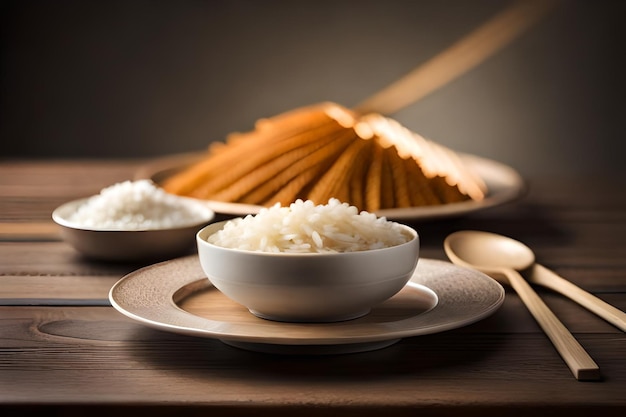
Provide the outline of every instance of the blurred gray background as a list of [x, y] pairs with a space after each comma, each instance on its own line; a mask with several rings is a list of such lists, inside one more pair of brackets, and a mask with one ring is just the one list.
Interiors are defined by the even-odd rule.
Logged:
[[[504, 0], [308, 0], [294, 1], [272, 0], [100, 0], [1, 0], [0, 5], [0, 158], [155, 157], [204, 149], [211, 141], [222, 140], [229, 132], [250, 130], [255, 120], [304, 105], [330, 100], [351, 107], [438, 53], [511, 3]], [[624, 174], [625, 68], [624, 64], [626, 0], [563, 0], [557, 9], [509, 47], [464, 76], [393, 116], [412, 130], [455, 149], [502, 161], [528, 175], [607, 171]]]

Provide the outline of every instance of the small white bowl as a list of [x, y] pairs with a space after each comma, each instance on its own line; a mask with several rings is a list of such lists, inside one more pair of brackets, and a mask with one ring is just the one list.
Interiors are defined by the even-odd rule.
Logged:
[[268, 253], [226, 248], [209, 243], [207, 238], [224, 227], [226, 221], [205, 226], [197, 235], [198, 254], [202, 268], [213, 285], [230, 299], [248, 308], [250, 312], [259, 317], [276, 321], [295, 322], [333, 322], [358, 318], [368, 313], [374, 305], [378, 304], [393, 296], [405, 286], [417, 266], [420, 245], [417, 232], [408, 226], [400, 225], [413, 239], [405, 243], [381, 249], [341, 253]]
[[60, 227], [62, 238], [86, 257], [97, 260], [121, 262], [155, 261], [168, 259], [189, 253], [195, 247], [195, 236], [200, 229], [210, 223], [215, 217], [215, 212], [202, 202], [192, 199], [188, 199], [188, 204], [195, 204], [205, 215], [201, 221], [195, 221], [180, 227], [163, 229], [117, 230], [86, 228], [69, 220], [74, 212], [89, 199], [85, 198], [68, 202], [55, 209], [52, 214], [52, 218]]

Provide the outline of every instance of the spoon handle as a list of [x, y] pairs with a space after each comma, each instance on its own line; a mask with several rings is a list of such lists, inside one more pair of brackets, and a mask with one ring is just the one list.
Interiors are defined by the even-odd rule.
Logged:
[[514, 3], [508, 8], [445, 50], [410, 72], [406, 75], [357, 105], [354, 110], [361, 114], [373, 112], [390, 115], [414, 103], [472, 69], [519, 37], [533, 25], [548, 14], [559, 2], [550, 0], [533, 1], [520, 0]]
[[509, 280], [509, 283], [518, 294], [538, 323], [550, 339], [557, 350], [566, 363], [577, 380], [587, 380], [585, 381], [597, 380], [601, 379], [599, 367], [574, 337], [548, 307], [532, 288], [528, 282], [516, 271], [512, 270], [503, 270]]
[[566, 296], [623, 331], [626, 332], [626, 313], [609, 304], [597, 297], [589, 293], [567, 280], [563, 278], [551, 270], [539, 264], [535, 264], [527, 275], [528, 280], [533, 283], [549, 288]]

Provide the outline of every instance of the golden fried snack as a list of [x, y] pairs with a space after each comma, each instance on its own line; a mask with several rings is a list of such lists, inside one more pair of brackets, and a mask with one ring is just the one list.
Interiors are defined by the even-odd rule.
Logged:
[[[272, 150], [275, 144], [280, 143], [282, 140], [292, 138], [294, 134], [301, 133], [316, 128], [327, 122], [332, 126], [336, 126], [336, 122], [327, 115], [328, 103], [300, 108], [266, 119], [259, 120], [256, 124], [256, 129], [247, 133], [234, 133], [228, 136], [226, 143], [218, 142], [212, 143], [205, 158], [181, 172], [165, 180], [161, 185], [165, 190], [174, 194], [185, 195], [193, 195], [199, 198], [206, 198], [211, 183], [220, 179], [222, 175], [241, 162], [247, 157], [256, 155], [267, 149]], [[202, 187], [205, 191], [199, 191]]]
[[373, 152], [372, 162], [367, 172], [365, 194], [365, 211], [374, 212], [381, 209], [381, 196], [382, 176], [383, 154], [383, 148], [379, 146], [375, 146]]
[[415, 161], [409, 158], [406, 167], [408, 173], [409, 187], [411, 191], [409, 196], [411, 201], [411, 206], [417, 207], [422, 206], [426, 206], [440, 204], [440, 201], [435, 194], [430, 183], [433, 179], [428, 179]]
[[[271, 195], [280, 192], [283, 187], [297, 177], [306, 172], [308, 173], [296, 182], [296, 184], [301, 184], [304, 178], [310, 178], [309, 182], [300, 186], [294, 196], [303, 189], [305, 185], [311, 184], [314, 179], [321, 177], [323, 173], [329, 166], [333, 156], [341, 154], [346, 147], [353, 141], [354, 137], [345, 130], [334, 136], [329, 136], [324, 138], [320, 138], [318, 145], [320, 145], [318, 149], [306, 156], [294, 162], [290, 167], [278, 172], [274, 172], [274, 177], [265, 183], [260, 185], [242, 198], [242, 202], [249, 204], [258, 204], [269, 205], [265, 202], [271, 199]], [[290, 195], [292, 191], [286, 191], [282, 195]], [[294, 185], [292, 184], [289, 190], [295, 190]], [[272, 165], [267, 165], [274, 171]]]
[[276, 145], [266, 152], [255, 152], [222, 175], [218, 177], [213, 181], [208, 181], [197, 191], [202, 195], [218, 200], [227, 201], [237, 201], [257, 187], [261, 186], [282, 172], [292, 170], [292, 166], [306, 158], [332, 141], [342, 129], [340, 125], [335, 122], [331, 121], [313, 129], [298, 133]]
[[311, 189], [306, 198], [315, 202], [328, 201], [329, 196], [335, 196], [341, 201], [345, 201], [349, 196], [345, 195], [340, 198], [338, 194], [343, 185], [350, 176], [354, 166], [354, 162], [359, 156], [362, 150], [366, 148], [366, 142], [355, 135], [348, 147], [342, 152], [329, 169]]
[[385, 151], [387, 152], [390, 166], [390, 170], [392, 178], [392, 183], [394, 199], [394, 204], [392, 207], [402, 208], [411, 206], [410, 197], [409, 198], [410, 191], [408, 187], [408, 180], [405, 165], [406, 160], [403, 160], [396, 151], [395, 148], [389, 148]]
[[486, 186], [453, 150], [424, 138], [409, 130], [396, 121], [377, 114], [359, 115], [335, 103], [322, 103], [289, 111], [273, 117], [259, 120], [251, 132], [230, 134], [226, 141], [212, 144], [202, 160], [163, 182], [162, 186], [167, 192], [206, 199], [268, 206], [277, 202], [286, 205], [298, 199], [308, 199], [323, 205], [332, 197], [371, 212], [383, 209], [444, 204], [467, 200], [481, 200], [485, 196]]
[[375, 145], [371, 140], [367, 145], [367, 149], [364, 150], [358, 160], [354, 161], [354, 168], [351, 177], [345, 181], [345, 185], [349, 194], [348, 201], [356, 207], [365, 208], [366, 188], [366, 181], [368, 169], [372, 163]]
[[279, 202], [282, 206], [286, 206], [298, 199], [304, 189], [320, 176], [320, 169], [314, 166], [302, 172], [292, 179], [278, 191], [266, 200], [261, 203], [265, 206], [270, 206]]
[[319, 141], [320, 137], [324, 137], [332, 134], [337, 131], [340, 127], [335, 121], [330, 120], [307, 130], [295, 132], [293, 136], [288, 137], [264, 147], [260, 150], [256, 149], [241, 155], [238, 161], [230, 166], [218, 175], [214, 175], [190, 194], [190, 196], [198, 198], [213, 198], [220, 199], [215, 195], [225, 188], [231, 186], [239, 180], [252, 173], [255, 176], [259, 174], [259, 169], [266, 164], [271, 162], [275, 173], [280, 171], [284, 166], [284, 162], [276, 160], [286, 154], [299, 148]]

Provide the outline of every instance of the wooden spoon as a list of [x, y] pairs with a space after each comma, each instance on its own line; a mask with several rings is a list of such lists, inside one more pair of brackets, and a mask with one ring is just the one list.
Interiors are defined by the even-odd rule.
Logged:
[[444, 242], [444, 249], [447, 255], [453, 263], [466, 267], [477, 269], [511, 286], [518, 294], [538, 323], [550, 339], [557, 350], [566, 363], [577, 380], [584, 380], [588, 381], [601, 379], [599, 367], [579, 343], [542, 300], [518, 271], [529, 267], [535, 263], [535, 256], [529, 248], [514, 240], [506, 237], [490, 233], [477, 231], [461, 231], [449, 235]]
[[[532, 261], [534, 257], [532, 250], [521, 242], [504, 236], [483, 232], [464, 231], [458, 233], [466, 238], [471, 234], [476, 238], [487, 239], [491, 245], [499, 245], [499, 251], [502, 245], [507, 245], [509, 253], [513, 256], [513, 251], [518, 251], [519, 258], [498, 258], [502, 266], [505, 261], [509, 261], [508, 266], [519, 271], [524, 271], [525, 278], [531, 283], [543, 286], [559, 293], [571, 299], [626, 333], [626, 313], [584, 290], [544, 266]], [[476, 237], [479, 233], [483, 237]]]

